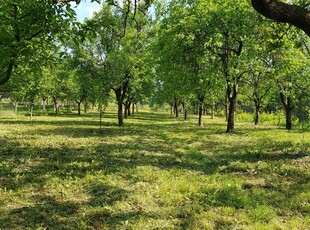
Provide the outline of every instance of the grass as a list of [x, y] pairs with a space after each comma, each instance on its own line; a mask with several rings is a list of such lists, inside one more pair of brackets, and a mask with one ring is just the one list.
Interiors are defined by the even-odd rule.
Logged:
[[272, 126], [262, 125], [256, 128], [250, 123], [237, 123], [237, 134], [225, 134], [225, 121], [218, 119], [212, 120], [205, 118], [205, 128], [197, 128], [195, 116], [184, 122], [162, 113], [141, 112], [126, 120], [125, 127], [118, 127], [116, 123], [116, 115], [112, 110], [104, 115], [104, 126], [100, 131], [97, 115], [92, 114], [80, 116], [35, 116], [31, 121], [26, 117], [0, 118], [0, 229], [310, 229], [310, 185], [309, 162], [310, 132], [297, 130], [289, 131]]

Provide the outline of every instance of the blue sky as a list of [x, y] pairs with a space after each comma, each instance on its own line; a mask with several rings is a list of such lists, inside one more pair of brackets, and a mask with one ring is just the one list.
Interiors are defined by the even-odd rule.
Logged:
[[73, 8], [76, 12], [78, 20], [81, 22], [83, 22], [86, 17], [89, 18], [91, 18], [94, 12], [100, 10], [100, 6], [98, 3], [94, 2], [90, 3], [92, 2], [89, 0], [82, 0], [80, 4], [77, 7], [72, 4], [74, 6]]

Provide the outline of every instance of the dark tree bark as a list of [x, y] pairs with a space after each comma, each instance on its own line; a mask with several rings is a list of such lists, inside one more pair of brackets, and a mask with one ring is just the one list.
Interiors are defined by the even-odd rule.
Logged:
[[227, 128], [226, 132], [229, 133], [230, 133], [234, 132], [235, 122], [235, 114], [237, 101], [238, 87], [238, 83], [235, 83], [232, 87], [228, 85], [227, 88], [227, 96], [229, 104], [227, 122]]
[[285, 109], [286, 121], [286, 128], [287, 130], [291, 130], [292, 128], [292, 111], [294, 107], [292, 104], [293, 104], [292, 101], [291, 97], [289, 96], [286, 97], [284, 94], [285, 93], [280, 92], [280, 94], [281, 100]]
[[82, 101], [78, 100], [76, 101], [78, 105], [78, 115], [81, 115], [81, 105]]
[[186, 103], [185, 102], [181, 102], [183, 110], [183, 119], [186, 120], [187, 120], [187, 112]]
[[199, 105], [198, 112], [198, 123], [199, 127], [202, 127], [203, 125], [202, 116], [203, 118], [203, 110], [204, 110], [203, 106], [205, 97], [203, 96], [198, 96]]
[[177, 99], [175, 99], [174, 104], [174, 109], [175, 117], [178, 118], [179, 116], [179, 103]]
[[255, 104], [255, 116], [254, 121], [255, 125], [258, 125], [260, 117], [260, 113], [261, 103], [259, 100], [254, 100]]
[[119, 88], [111, 88], [114, 90], [116, 97], [118, 105], [118, 122], [119, 126], [123, 126], [124, 125], [123, 114], [123, 103], [125, 98], [129, 83], [129, 81], [125, 81]]
[[310, 12], [301, 6], [283, 3], [276, 0], [252, 0], [252, 5], [257, 12], [270, 19], [274, 20], [278, 22], [282, 22], [291, 24], [296, 27], [301, 29], [302, 30], [310, 37]]
[[0, 85], [2, 85], [8, 81], [11, 77], [15, 63], [15, 60], [12, 58], [10, 62], [9, 62], [7, 67], [5, 73], [1, 74], [0, 79]]

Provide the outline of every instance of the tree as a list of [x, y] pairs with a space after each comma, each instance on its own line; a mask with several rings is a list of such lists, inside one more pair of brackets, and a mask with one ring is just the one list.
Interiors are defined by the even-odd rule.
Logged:
[[209, 39], [209, 34], [206, 29], [208, 26], [203, 18], [205, 11], [202, 2], [181, 1], [179, 2], [171, 2], [163, 19], [159, 21], [159, 30], [156, 36], [154, 48], [154, 56], [158, 57], [156, 61], [156, 69], [159, 80], [164, 88], [169, 91], [170, 103], [174, 105], [174, 110], [177, 117], [178, 115], [178, 106], [182, 103], [185, 118], [186, 116], [186, 106], [185, 102], [194, 96], [198, 106], [198, 125], [202, 127], [202, 118], [205, 102], [207, 95], [211, 97], [211, 92], [217, 81], [215, 76], [217, 72], [211, 52], [206, 48], [206, 44]]
[[[257, 12], [270, 19], [280, 22], [289, 23], [298, 28], [302, 29], [310, 38], [310, 13], [307, 7], [309, 7], [309, 3], [302, 5], [291, 4], [285, 3], [275, 0], [252, 0], [252, 5]], [[299, 2], [305, 2], [304, 0]]]
[[226, 95], [228, 102], [228, 108], [227, 127], [226, 132], [230, 133], [235, 131], [235, 115], [240, 81], [245, 73], [248, 71], [248, 56], [246, 55], [252, 47], [251, 46], [252, 41], [254, 38], [253, 33], [249, 33], [248, 28], [256, 27], [255, 26], [252, 21], [253, 15], [247, 8], [247, 1], [240, 1], [238, 6], [226, 1], [214, 1], [207, 13], [209, 20], [208, 24], [210, 29], [210, 39], [208, 45], [221, 64], [221, 70], [226, 82]]
[[36, 53], [36, 49], [38, 49], [44, 45], [52, 42], [55, 37], [69, 30], [72, 25], [75, 13], [71, 8], [70, 3], [64, 3], [53, 0], [26, 0], [14, 1], [0, 0], [0, 19], [1, 23], [0, 28], [0, 54], [1, 58], [0, 63], [0, 85], [8, 81], [12, 75], [13, 71], [19, 64], [20, 59], [24, 58], [29, 60]]
[[97, 35], [95, 42], [96, 49], [93, 53], [97, 56], [98, 62], [103, 68], [107, 84], [109, 85], [110, 89], [114, 91], [118, 106], [118, 121], [119, 125], [123, 126], [123, 106], [128, 95], [128, 93], [133, 81], [140, 76], [137, 70], [141, 68], [139, 60], [139, 53], [142, 52], [143, 42], [143, 38], [145, 31], [145, 27], [147, 20], [147, 16], [146, 12], [147, 8], [143, 1], [136, 5], [133, 6], [129, 0], [122, 7], [105, 4], [100, 12], [91, 20], [87, 23], [93, 28]]

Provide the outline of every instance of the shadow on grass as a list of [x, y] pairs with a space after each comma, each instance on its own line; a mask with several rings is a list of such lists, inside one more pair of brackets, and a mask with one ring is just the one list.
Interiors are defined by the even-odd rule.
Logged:
[[[62, 200], [58, 197], [39, 193], [42, 187], [50, 178], [58, 178], [64, 181], [70, 177], [81, 181], [89, 175], [117, 176], [130, 184], [137, 183], [136, 172], [140, 166], [153, 167], [166, 171], [172, 171], [176, 169], [194, 172], [203, 176], [215, 175], [253, 177], [261, 177], [272, 181], [268, 184], [246, 184], [242, 187], [230, 187], [218, 189], [208, 188], [202, 191], [200, 195], [194, 194], [189, 199], [198, 199], [198, 210], [183, 211], [184, 207], [179, 207], [179, 212], [175, 217], [181, 220], [181, 224], [185, 229], [191, 225], [190, 217], [206, 207], [232, 207], [238, 209], [249, 208], [256, 203], [263, 204], [267, 201], [272, 207], [279, 208], [284, 203], [288, 203], [295, 195], [303, 192], [304, 186], [310, 179], [308, 173], [292, 168], [282, 169], [282, 163], [293, 160], [302, 160], [307, 156], [307, 152], [297, 151], [290, 142], [279, 142], [266, 138], [254, 144], [249, 142], [234, 143], [234, 139], [223, 146], [213, 135], [221, 135], [228, 139], [232, 136], [218, 132], [224, 124], [208, 124], [208, 129], [197, 129], [188, 123], [176, 124], [175, 121], [167, 122], [171, 118], [166, 115], [163, 123], [158, 123], [164, 119], [153, 114], [150, 119], [144, 114], [139, 116], [149, 123], [143, 125], [131, 123], [121, 129], [107, 122], [104, 127], [99, 133], [89, 126], [93, 126], [93, 121], [81, 121], [73, 127], [65, 127], [69, 121], [52, 122], [55, 127], [47, 131], [43, 129], [36, 129], [32, 134], [50, 137], [61, 134], [68, 138], [108, 137], [110, 138], [128, 136], [128, 141], [96, 143], [91, 146], [85, 147], [68, 145], [61, 147], [33, 147], [23, 145], [13, 138], [0, 140], [0, 157], [1, 169], [0, 173], [1, 189], [14, 192], [23, 191], [31, 186], [37, 193], [29, 198], [33, 201], [30, 205], [24, 204], [20, 207], [6, 207], [0, 220], [0, 228], [9, 229], [48, 227], [46, 228], [74, 229], [89, 225], [95, 228], [112, 228], [124, 224], [127, 220], [137, 221], [141, 218], [161, 218], [155, 214], [139, 211], [137, 207], [128, 212], [116, 212], [108, 209], [115, 204], [126, 200], [132, 191], [98, 180], [87, 183], [83, 188], [87, 193], [89, 197], [81, 202]], [[207, 137], [202, 144], [195, 146], [189, 146], [194, 143], [202, 137]], [[31, 123], [21, 123], [9, 120], [3, 123], [27, 125]], [[84, 207], [90, 207], [94, 211], [83, 214]], [[181, 136], [183, 132], [191, 133], [191, 137]], [[258, 162], [266, 163], [265, 167], [259, 168]], [[37, 125], [44, 125], [49, 123], [38, 121]], [[235, 134], [238, 138], [248, 134]], [[264, 199], [259, 200], [254, 198], [258, 195]], [[69, 124], [74, 126], [74, 121], [70, 120]], [[286, 180], [290, 184], [280, 184]], [[272, 180], [280, 180], [278, 184]], [[185, 204], [192, 208], [193, 204]], [[155, 124], [150, 123], [155, 118]], [[256, 169], [256, 174], [251, 171]]]

